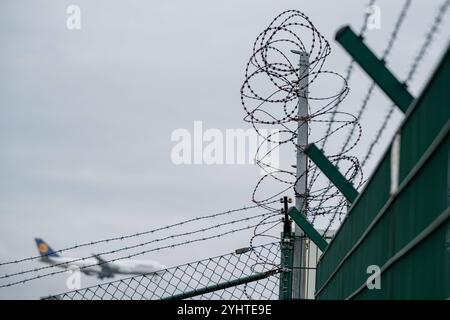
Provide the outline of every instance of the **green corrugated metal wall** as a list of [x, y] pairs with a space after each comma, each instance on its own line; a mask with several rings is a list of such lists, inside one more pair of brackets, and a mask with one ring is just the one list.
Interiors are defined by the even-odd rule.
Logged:
[[[448, 49], [439, 66], [421, 95], [416, 99], [408, 112], [399, 132], [401, 136], [399, 182], [401, 187], [395, 196], [390, 196], [391, 172], [391, 158], [390, 149], [386, 152], [366, 187], [351, 208], [347, 217], [333, 240], [322, 256], [317, 268], [316, 291], [316, 299], [446, 299], [450, 297], [450, 222], [446, 213], [450, 203], [450, 139], [449, 135], [450, 103], [450, 53]], [[386, 266], [381, 275], [381, 289], [368, 289], [365, 284], [369, 275], [366, 271], [369, 265]], [[387, 267], [386, 262], [414, 240], [418, 243]], [[422, 239], [414, 239], [424, 230], [434, 226], [429, 235]]]

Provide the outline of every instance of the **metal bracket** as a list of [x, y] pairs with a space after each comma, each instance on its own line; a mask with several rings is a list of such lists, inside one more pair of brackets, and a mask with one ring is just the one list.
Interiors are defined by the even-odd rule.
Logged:
[[407, 89], [404, 83], [401, 83], [391, 72], [385, 65], [384, 61], [377, 58], [373, 52], [366, 46], [361, 38], [353, 32], [350, 26], [345, 26], [338, 31], [335, 36], [335, 40], [343, 46], [343, 47], [362, 68], [384, 92], [401, 110], [404, 114], [414, 99]]
[[326, 240], [320, 235], [311, 223], [307, 220], [305, 216], [298, 211], [295, 207], [291, 207], [288, 212], [288, 214], [294, 221], [303, 231], [317, 246], [322, 252], [327, 248], [328, 244]]
[[350, 203], [354, 202], [358, 195], [358, 192], [353, 186], [328, 159], [321, 150], [317, 148], [314, 144], [310, 144], [305, 148], [305, 152], [309, 157], [317, 166], [327, 177], [338, 189]]

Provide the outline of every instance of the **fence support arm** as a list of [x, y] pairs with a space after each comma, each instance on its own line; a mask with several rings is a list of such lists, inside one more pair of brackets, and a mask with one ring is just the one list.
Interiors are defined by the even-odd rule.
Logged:
[[362, 68], [384, 92], [401, 110], [404, 114], [414, 99], [414, 97], [409, 92], [404, 84], [397, 79], [385, 65], [384, 61], [377, 58], [373, 52], [365, 45], [361, 37], [355, 34], [349, 26], [345, 26], [338, 31], [335, 36], [335, 40], [343, 46], [343, 47]]
[[337, 188], [351, 204], [358, 197], [358, 192], [353, 186], [327, 158], [320, 149], [317, 148], [314, 144], [310, 144], [305, 148], [305, 152], [309, 157], [317, 166]]
[[327, 241], [320, 235], [311, 223], [307, 220], [305, 216], [298, 211], [295, 207], [291, 207], [288, 212], [289, 215], [294, 221], [303, 231], [316, 245], [322, 252], [325, 250], [328, 245]]

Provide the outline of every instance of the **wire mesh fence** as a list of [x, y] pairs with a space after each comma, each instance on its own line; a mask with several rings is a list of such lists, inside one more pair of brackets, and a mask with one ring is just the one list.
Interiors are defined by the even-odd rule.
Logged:
[[279, 283], [280, 243], [270, 243], [252, 248], [243, 248], [232, 253], [202, 260], [166, 269], [154, 274], [136, 276], [51, 296], [44, 299], [69, 300], [144, 300], [170, 299], [174, 297], [185, 299], [191, 298], [205, 300], [212, 299], [243, 300], [247, 299], [258, 300], [267, 300], [278, 299], [279, 289]]

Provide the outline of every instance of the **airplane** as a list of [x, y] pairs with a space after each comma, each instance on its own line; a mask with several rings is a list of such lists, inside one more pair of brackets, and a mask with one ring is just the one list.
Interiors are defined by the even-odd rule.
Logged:
[[79, 270], [83, 273], [90, 276], [95, 274], [99, 279], [108, 278], [113, 278], [116, 274], [129, 275], [159, 275], [165, 271], [166, 267], [158, 262], [149, 260], [145, 261], [126, 259], [121, 259], [116, 261], [108, 262], [98, 255], [93, 254], [93, 258], [87, 258], [83, 260], [76, 258], [63, 257], [58, 254], [41, 238], [35, 238], [35, 240], [42, 262], [52, 265], [57, 265], [62, 268], [70, 270]]

